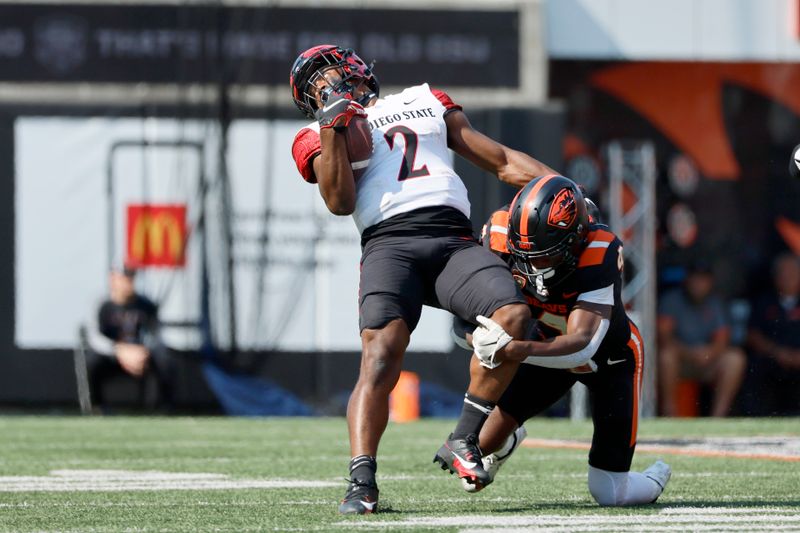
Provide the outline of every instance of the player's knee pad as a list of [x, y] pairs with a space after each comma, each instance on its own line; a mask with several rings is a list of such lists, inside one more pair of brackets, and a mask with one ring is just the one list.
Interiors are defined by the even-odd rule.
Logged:
[[602, 506], [615, 506], [622, 505], [627, 488], [628, 476], [628, 472], [612, 472], [589, 466], [588, 479], [588, 485], [590, 493], [597, 503]]

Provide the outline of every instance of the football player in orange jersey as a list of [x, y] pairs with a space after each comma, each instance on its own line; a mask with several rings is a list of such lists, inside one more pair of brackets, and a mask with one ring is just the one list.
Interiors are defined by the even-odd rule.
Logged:
[[[471, 335], [461, 333], [472, 345], [477, 356], [490, 366], [503, 364], [509, 360], [522, 362], [512, 382], [503, 395], [480, 433], [479, 445], [485, 454], [482, 459], [484, 468], [493, 480], [497, 470], [525, 437], [524, 422], [553, 404], [578, 381], [586, 385], [591, 396], [594, 434], [589, 457], [588, 483], [591, 494], [600, 505], [628, 505], [653, 502], [661, 494], [671, 474], [669, 466], [659, 460], [642, 473], [629, 471], [637, 437], [638, 410], [644, 359], [640, 332], [627, 315], [621, 299], [623, 261], [621, 241], [605, 226], [597, 223], [587, 212], [591, 204], [572, 180], [559, 175], [547, 175], [533, 180], [518, 193], [509, 208], [497, 210], [483, 228], [483, 244], [505, 260], [524, 293], [536, 323], [526, 340], [513, 340], [492, 319], [477, 317], [481, 324]], [[486, 486], [462, 480], [466, 490], [474, 492]], [[498, 357], [498, 347], [505, 347], [502, 356]]]
[[[333, 45], [319, 45], [301, 53], [291, 69], [290, 83], [295, 104], [312, 122], [299, 130], [291, 149], [299, 171], [306, 181], [318, 184], [321, 195], [332, 214], [352, 216], [362, 236], [362, 255], [359, 291], [359, 317], [362, 346], [361, 372], [348, 404], [348, 423], [351, 447], [350, 482], [339, 512], [363, 514], [377, 510], [378, 490], [375, 480], [377, 446], [388, 421], [388, 397], [399, 377], [405, 350], [419, 319], [423, 304], [444, 308], [475, 325], [477, 315], [489, 316], [511, 334], [522, 338], [530, 320], [528, 305], [504, 263], [477, 243], [469, 218], [470, 206], [466, 188], [454, 170], [450, 149], [503, 181], [521, 188], [536, 176], [551, 172], [550, 168], [527, 155], [496, 142], [473, 129], [461, 107], [444, 92], [421, 84], [381, 98], [378, 81], [371, 69], [354, 51]], [[471, 380], [457, 426], [433, 459], [460, 477], [486, 482], [488, 478], [481, 465], [476, 435], [515, 372], [516, 361], [490, 370], [473, 357], [470, 368]], [[355, 116], [366, 118], [372, 128], [373, 152], [363, 176], [354, 180], [344, 133]]]

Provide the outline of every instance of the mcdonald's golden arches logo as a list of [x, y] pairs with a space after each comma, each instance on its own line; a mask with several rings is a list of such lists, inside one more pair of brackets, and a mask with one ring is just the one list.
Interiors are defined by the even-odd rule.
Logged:
[[185, 266], [185, 250], [187, 233], [186, 228], [186, 204], [132, 204], [127, 206], [127, 263], [137, 267], [154, 266], [175, 268]]

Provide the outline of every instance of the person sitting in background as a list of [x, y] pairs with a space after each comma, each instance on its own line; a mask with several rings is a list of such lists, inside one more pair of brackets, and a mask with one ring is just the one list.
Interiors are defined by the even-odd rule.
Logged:
[[772, 271], [774, 288], [757, 299], [750, 316], [748, 343], [752, 350], [750, 391], [748, 405], [748, 414], [759, 415], [800, 415], [800, 258], [790, 253], [783, 253], [774, 260]]
[[93, 407], [102, 409], [105, 403], [103, 388], [105, 382], [114, 376], [126, 375], [139, 380], [142, 394], [146, 391], [146, 380], [149, 375], [154, 376], [158, 391], [157, 398], [141, 398], [150, 409], [161, 406], [169, 410], [172, 406], [172, 392], [173, 372], [172, 363], [160, 338], [157, 305], [143, 295], [137, 293], [134, 286], [135, 270], [126, 266], [113, 267], [109, 275], [110, 294], [107, 300], [103, 301], [87, 332], [88, 349], [86, 356], [86, 365], [91, 403]]
[[682, 288], [665, 294], [660, 301], [658, 321], [658, 339], [659, 343], [658, 364], [659, 388], [663, 416], [677, 416], [676, 390], [681, 379], [692, 379], [711, 386], [713, 395], [710, 414], [714, 416], [727, 416], [743, 380], [746, 364], [746, 357], [743, 351], [730, 343], [730, 329], [723, 302], [713, 294], [714, 277], [708, 264], [697, 262], [690, 266]]

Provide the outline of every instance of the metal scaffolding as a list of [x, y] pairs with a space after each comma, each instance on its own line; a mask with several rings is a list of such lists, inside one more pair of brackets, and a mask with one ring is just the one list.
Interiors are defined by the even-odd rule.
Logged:
[[641, 416], [654, 416], [656, 409], [656, 286], [655, 241], [656, 218], [655, 207], [656, 165], [654, 144], [648, 141], [613, 141], [606, 146], [608, 166], [609, 186], [608, 204], [609, 210], [609, 227], [624, 241], [625, 283], [622, 292], [622, 298], [630, 316], [639, 327], [644, 341], [645, 360], [640, 411]]

